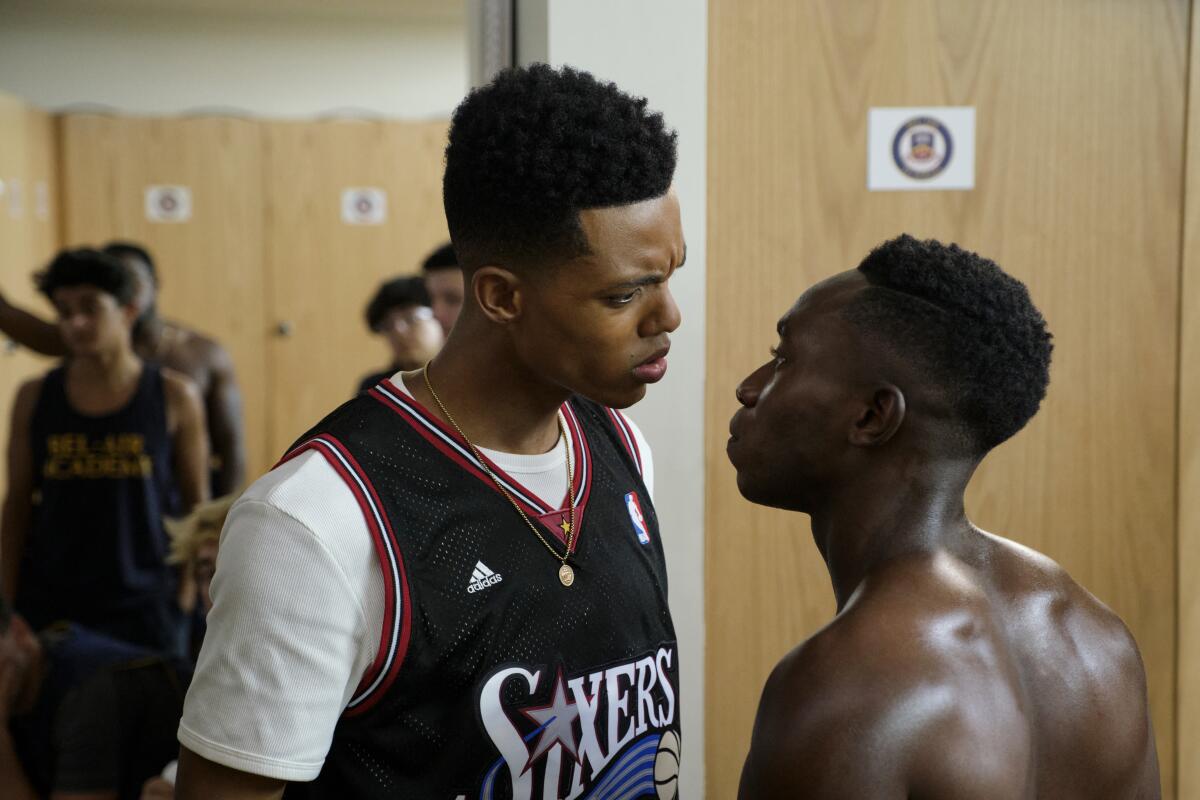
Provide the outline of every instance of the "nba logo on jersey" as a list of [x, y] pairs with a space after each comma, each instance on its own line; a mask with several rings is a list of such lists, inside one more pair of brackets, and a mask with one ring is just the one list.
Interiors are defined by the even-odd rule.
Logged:
[[636, 492], [630, 492], [625, 495], [625, 501], [630, 518], [640, 543], [647, 546], [650, 542], [650, 539], [648, 531]]

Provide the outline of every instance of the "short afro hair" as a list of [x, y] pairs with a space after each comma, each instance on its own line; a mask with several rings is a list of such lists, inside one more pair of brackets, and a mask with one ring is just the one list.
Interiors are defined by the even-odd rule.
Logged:
[[472, 91], [454, 112], [446, 151], [443, 196], [449, 231], [462, 267], [469, 272], [488, 262], [511, 266], [538, 266], [587, 254], [589, 246], [577, 216], [581, 210], [626, 205], [663, 196], [670, 187], [676, 164], [676, 134], [667, 128], [661, 114], [648, 111], [646, 99], [629, 96], [612, 83], [600, 81], [585, 71], [536, 64], [502, 71], [490, 84]]
[[385, 281], [378, 289], [365, 309], [365, 318], [369, 329], [373, 332], [378, 332], [387, 314], [394, 308], [404, 308], [416, 306], [429, 306], [431, 302], [421, 277], [401, 277]]
[[53, 292], [60, 288], [85, 285], [94, 287], [113, 296], [120, 305], [126, 305], [133, 301], [135, 293], [134, 277], [128, 268], [115, 256], [89, 248], [62, 250], [45, 269], [34, 276], [35, 283], [39, 291], [53, 302]]
[[459, 263], [453, 247], [448, 241], [428, 255], [422, 264], [422, 271], [426, 273], [444, 269], [459, 269]]
[[158, 278], [156, 265], [150, 254], [144, 247], [132, 242], [119, 240], [107, 243], [101, 250], [105, 253], [123, 259], [131, 259], [143, 262], [147, 267], [154, 285], [158, 287]]
[[844, 309], [844, 315], [861, 329], [886, 341], [894, 350], [914, 359], [930, 380], [943, 387], [963, 429], [968, 450], [980, 456], [1014, 435], [1034, 416], [1046, 394], [1053, 346], [1044, 318], [1032, 302], [1025, 284], [1003, 272], [996, 263], [969, 251], [933, 240], [920, 241], [906, 234], [881, 244], [862, 261], [857, 270], [872, 284]]

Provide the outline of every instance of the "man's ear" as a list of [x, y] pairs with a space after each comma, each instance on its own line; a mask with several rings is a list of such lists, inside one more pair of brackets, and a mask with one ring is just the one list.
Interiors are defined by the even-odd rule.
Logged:
[[849, 441], [856, 446], [867, 447], [882, 445], [891, 439], [901, 427], [906, 413], [906, 401], [903, 393], [897, 386], [886, 384], [875, 390], [854, 421], [849, 434]]
[[472, 276], [472, 289], [477, 304], [487, 318], [496, 324], [506, 324], [518, 319], [522, 312], [521, 280], [513, 271], [497, 266], [485, 266], [477, 269]]
[[139, 316], [139, 312], [136, 306], [133, 302], [122, 304], [120, 309], [127, 325], [132, 328]]

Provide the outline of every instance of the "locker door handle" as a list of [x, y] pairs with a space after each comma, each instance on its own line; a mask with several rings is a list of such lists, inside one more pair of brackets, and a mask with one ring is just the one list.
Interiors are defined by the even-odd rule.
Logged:
[[282, 338], [288, 338], [294, 333], [294, 327], [292, 322], [287, 320], [282, 320], [276, 324], [276, 334]]

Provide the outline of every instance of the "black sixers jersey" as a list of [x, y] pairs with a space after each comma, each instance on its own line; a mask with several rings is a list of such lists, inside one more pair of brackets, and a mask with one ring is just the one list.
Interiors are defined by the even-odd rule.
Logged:
[[[313, 783], [289, 785], [285, 797], [605, 800], [675, 796], [679, 761], [678, 652], [668, 607], [665, 563], [655, 514], [640, 474], [640, 454], [627, 422], [617, 413], [576, 396], [562, 407], [572, 436], [577, 533], [570, 558], [576, 580], [569, 589], [559, 582], [557, 561], [483, 471], [462, 438], [386, 380], [335, 411], [301, 439], [284, 461], [310, 450], [319, 451], [346, 482], [360, 504], [382, 566], [386, 588], [385, 623], [379, 653], [338, 724], [322, 771]], [[550, 508], [489, 461], [492, 470], [551, 543], [564, 548], [564, 507]]]

